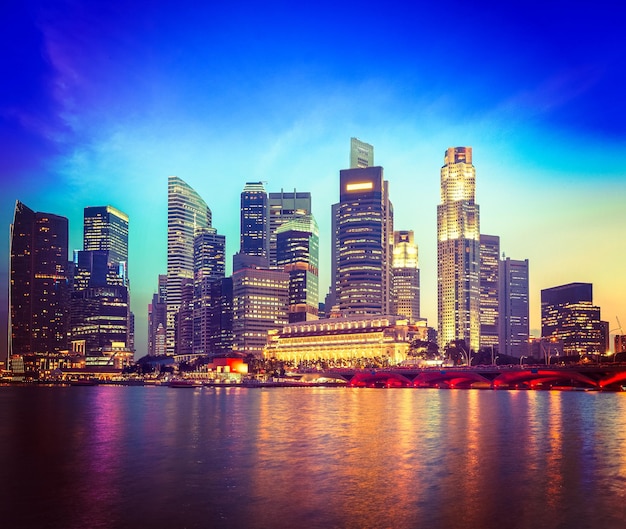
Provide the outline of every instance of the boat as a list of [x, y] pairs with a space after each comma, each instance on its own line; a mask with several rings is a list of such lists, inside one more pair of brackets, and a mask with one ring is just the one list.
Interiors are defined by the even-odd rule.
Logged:
[[169, 387], [176, 388], [191, 388], [202, 387], [202, 383], [191, 379], [174, 379], [169, 382]]

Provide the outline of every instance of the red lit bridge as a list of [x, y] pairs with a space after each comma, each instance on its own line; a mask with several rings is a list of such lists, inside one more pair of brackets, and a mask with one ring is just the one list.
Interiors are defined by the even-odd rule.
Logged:
[[371, 369], [335, 369], [303, 375], [303, 380], [330, 379], [343, 380], [351, 387], [414, 388], [469, 389], [473, 388], [488, 389], [544, 389], [620, 391], [626, 384], [626, 364], [599, 364], [593, 365], [548, 366], [486, 366], [464, 367]]

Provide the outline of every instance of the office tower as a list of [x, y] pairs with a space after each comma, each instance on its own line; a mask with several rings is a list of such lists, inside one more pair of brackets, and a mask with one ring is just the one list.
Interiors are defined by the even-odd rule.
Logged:
[[388, 183], [383, 180], [383, 167], [352, 168], [340, 171], [340, 199], [337, 209], [336, 227], [337, 239], [336, 261], [337, 284], [336, 301], [341, 312], [346, 316], [363, 315], [390, 314], [391, 306], [391, 272], [393, 229], [393, 208], [388, 196]]
[[600, 308], [592, 304], [592, 283], [571, 283], [541, 290], [541, 310], [542, 338], [554, 338], [563, 342], [564, 355], [604, 354], [606, 350], [605, 326], [600, 320]]
[[233, 349], [233, 281], [232, 277], [225, 277], [212, 282], [209, 287], [211, 288], [210, 297], [211, 302], [208, 323], [208, 332], [207, 347], [209, 351], [216, 355], [230, 353]]
[[175, 331], [174, 340], [175, 344], [174, 355], [191, 355], [193, 352], [193, 307], [194, 285], [193, 279], [186, 278], [181, 281], [181, 296], [179, 308], [174, 318], [175, 326]]
[[514, 260], [507, 258], [500, 261], [499, 266], [499, 352], [510, 356], [521, 357], [530, 355], [529, 342], [530, 335], [529, 328], [529, 269], [528, 260]]
[[148, 306], [148, 355], [152, 356], [165, 354], [165, 331], [167, 323], [167, 308], [166, 297], [167, 275], [161, 274], [158, 277], [158, 285], [157, 292], [153, 293], [152, 301]]
[[128, 260], [128, 234], [129, 220], [128, 215], [109, 205], [97, 207], [85, 207], [84, 212], [84, 236], [83, 251], [108, 251], [109, 264], [125, 286], [128, 284], [127, 264]]
[[288, 305], [289, 323], [318, 319], [319, 291], [319, 232], [317, 223], [311, 214], [293, 218], [278, 228], [276, 232], [277, 244], [277, 266], [289, 274], [289, 298]]
[[40, 354], [55, 353], [68, 349], [67, 325], [69, 296], [68, 275], [68, 219], [54, 214], [35, 212], [17, 200], [15, 207], [13, 222], [10, 227], [10, 259], [9, 302], [10, 308], [9, 355]]
[[279, 227], [286, 222], [296, 217], [311, 214], [311, 194], [308, 192], [297, 192], [294, 188], [294, 192], [289, 192], [269, 193], [268, 204], [269, 226], [269, 266], [274, 269], [277, 265], [276, 250], [276, 232]]
[[438, 292], [438, 326], [439, 346], [444, 347], [453, 341], [462, 340], [473, 350], [479, 350], [479, 309], [480, 305], [479, 274], [480, 247], [479, 208], [475, 201], [475, 169], [472, 163], [472, 147], [457, 147], [446, 150], [444, 158], [444, 165], [441, 169], [441, 202], [437, 209], [438, 272], [437, 276]]
[[193, 282], [194, 248], [194, 237], [196, 229], [211, 227], [211, 211], [205, 202], [194, 189], [180, 178], [171, 175], [168, 179], [168, 235], [167, 266], [167, 311], [166, 346], [168, 354], [173, 354], [175, 350], [175, 317], [180, 307], [182, 299], [182, 283], [186, 280]]
[[131, 321], [128, 277], [127, 273], [128, 251], [128, 215], [111, 206], [85, 207], [83, 232], [84, 236], [83, 250], [74, 252], [74, 286], [71, 296], [70, 326], [72, 344], [82, 343], [80, 348], [88, 358], [101, 356], [115, 344], [125, 348], [131, 347]]
[[420, 283], [418, 263], [418, 248], [414, 240], [414, 232], [410, 230], [394, 231], [394, 237], [392, 267], [392, 314], [406, 317], [411, 324], [420, 319]]
[[350, 157], [350, 168], [365, 168], [374, 166], [374, 147], [353, 137], [351, 138]]
[[499, 336], [499, 277], [500, 243], [498, 236], [480, 234], [480, 319], [480, 348], [497, 348]]
[[215, 312], [212, 283], [225, 277], [225, 236], [218, 234], [215, 228], [203, 228], [196, 231], [194, 242], [194, 281], [193, 304], [193, 354], [209, 354], [213, 352], [211, 346], [211, 338], [213, 333], [211, 327], [214, 310]]
[[247, 182], [241, 194], [241, 201], [240, 218], [241, 222], [240, 243], [240, 253], [251, 256], [259, 256], [264, 258], [268, 258], [269, 250], [269, 240], [268, 233], [269, 229], [268, 210], [268, 197], [262, 182]]
[[233, 284], [233, 348], [235, 352], [254, 355], [260, 357], [267, 342], [268, 331], [280, 328], [288, 323], [288, 315], [287, 311], [289, 286], [289, 274], [283, 271], [258, 268], [243, 268], [233, 272], [232, 278]]

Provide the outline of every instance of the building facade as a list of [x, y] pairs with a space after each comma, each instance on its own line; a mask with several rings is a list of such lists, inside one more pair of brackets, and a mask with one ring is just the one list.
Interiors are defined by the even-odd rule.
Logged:
[[530, 355], [529, 342], [530, 337], [529, 318], [529, 267], [528, 260], [514, 260], [507, 258], [500, 261], [499, 282], [500, 299], [499, 308], [499, 352], [510, 356], [521, 357]]
[[272, 269], [277, 267], [276, 243], [277, 231], [280, 226], [294, 218], [306, 215], [311, 215], [311, 196], [310, 192], [286, 192], [282, 191], [278, 193], [269, 193], [268, 199], [269, 233], [269, 265]]
[[414, 233], [411, 229], [404, 231], [394, 231], [392, 269], [392, 306], [391, 313], [408, 319], [411, 324], [420, 319], [420, 280], [418, 264], [418, 247], [414, 240]]
[[179, 177], [171, 175], [168, 179], [168, 235], [167, 258], [167, 311], [166, 344], [167, 353], [171, 355], [175, 353], [176, 315], [182, 303], [182, 292], [183, 282], [193, 281], [194, 259], [194, 238], [196, 229], [211, 227], [212, 218], [211, 211], [205, 202], [195, 190]]
[[391, 309], [391, 283], [393, 227], [393, 208], [388, 196], [388, 183], [383, 179], [383, 167], [368, 167], [343, 170], [340, 173], [340, 200], [336, 210], [336, 265], [337, 281], [336, 304], [345, 316], [389, 314]]
[[249, 182], [245, 184], [244, 189], [241, 194], [240, 207], [240, 253], [249, 256], [256, 256], [269, 259], [269, 228], [268, 205], [268, 196], [262, 182]]
[[564, 355], [604, 354], [606, 350], [606, 327], [600, 319], [600, 308], [592, 304], [592, 283], [571, 283], [546, 289], [541, 291], [541, 310], [542, 338], [549, 339], [553, 338], [563, 342]]
[[437, 242], [438, 260], [437, 275], [438, 297], [438, 337], [440, 347], [444, 347], [454, 340], [463, 340], [472, 350], [478, 350], [480, 334], [479, 312], [480, 308], [479, 268], [480, 262], [480, 242], [479, 207], [475, 202], [475, 169], [472, 163], [472, 149], [468, 147], [457, 147], [447, 149], [444, 158], [444, 165], [441, 169], [441, 204], [437, 206]]
[[69, 282], [68, 277], [68, 219], [58, 215], [33, 211], [18, 200], [15, 206], [13, 221], [10, 227], [9, 328], [9, 355], [40, 354], [59, 353], [68, 349]]
[[157, 292], [153, 293], [152, 301], [148, 307], [148, 355], [153, 356], [157, 356], [166, 354], [165, 342], [166, 344], [167, 308], [166, 299], [167, 275], [161, 273], [158, 278], [158, 283]]
[[318, 319], [319, 301], [319, 232], [317, 223], [311, 214], [291, 219], [277, 229], [276, 235], [277, 245], [277, 267], [289, 274], [289, 296], [288, 307], [289, 323]]
[[480, 348], [497, 348], [499, 337], [499, 273], [500, 251], [500, 241], [498, 236], [480, 234], [480, 241]]

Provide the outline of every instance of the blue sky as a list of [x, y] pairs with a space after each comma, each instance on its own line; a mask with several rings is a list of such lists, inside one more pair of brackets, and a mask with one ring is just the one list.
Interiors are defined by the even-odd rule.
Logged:
[[[81, 247], [83, 207], [110, 204], [130, 214], [129, 269], [137, 328], [137, 358], [145, 354], [147, 304], [166, 265], [167, 175], [179, 175], [201, 194], [213, 211], [213, 225], [226, 236], [229, 255], [238, 249], [239, 195], [246, 181], [266, 181], [268, 191], [299, 189], [312, 192], [314, 213], [320, 226], [322, 295], [329, 284], [330, 205], [338, 200], [339, 170], [348, 167], [349, 141], [352, 135], [375, 146], [375, 162], [385, 168], [398, 229], [413, 229], [419, 245], [423, 314], [436, 326], [436, 207], [439, 202], [439, 173], [446, 147], [473, 146], [482, 232], [501, 236], [501, 248], [509, 258], [530, 260], [531, 328], [540, 328], [539, 290], [575, 280], [594, 283], [594, 300], [613, 330], [619, 316], [626, 322], [625, 232], [626, 164], [626, 37], [626, 7], [604, 0], [583, 5], [567, 2], [416, 2], [358, 3], [338, 1], [299, 5], [285, 2], [206, 3], [198, 8], [182, 2], [38, 1], [7, 0], [0, 9], [0, 191], [0, 262], [8, 263], [8, 233], [16, 198], [35, 210], [68, 216], [72, 249]], [[7, 320], [7, 264], [0, 267], [0, 320]], [[6, 344], [1, 323], [0, 358]]]

